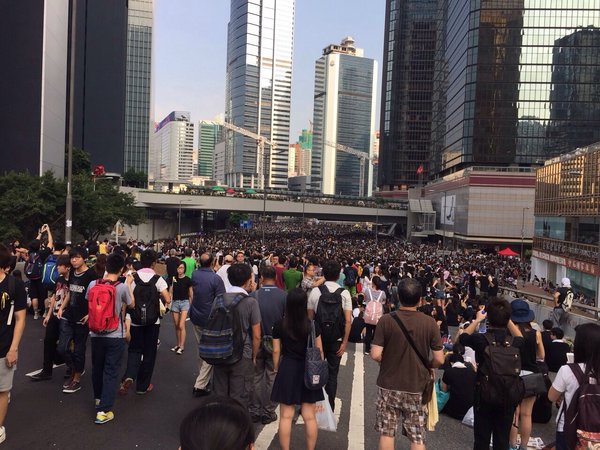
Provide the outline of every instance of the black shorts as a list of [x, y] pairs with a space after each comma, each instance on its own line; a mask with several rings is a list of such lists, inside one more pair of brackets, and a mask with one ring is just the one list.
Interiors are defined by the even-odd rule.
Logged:
[[41, 278], [36, 280], [29, 280], [29, 297], [32, 299], [38, 299], [42, 301], [46, 299], [48, 295], [48, 290], [43, 286]]

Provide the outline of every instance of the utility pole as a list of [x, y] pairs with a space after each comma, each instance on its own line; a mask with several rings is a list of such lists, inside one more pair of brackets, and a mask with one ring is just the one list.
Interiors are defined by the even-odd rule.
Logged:
[[65, 211], [65, 243], [69, 246], [72, 242], [72, 221], [73, 217], [72, 208], [72, 171], [73, 149], [73, 131], [74, 127], [73, 123], [74, 119], [75, 70], [76, 40], [76, 25], [77, 19], [76, 10], [77, 0], [72, 0], [71, 17], [70, 52], [70, 69], [69, 92], [69, 115], [67, 161], [67, 189]]
[[521, 255], [520, 253], [521, 264], [523, 264], [524, 258], [524, 229], [525, 211], [531, 209], [528, 207], [523, 207], [522, 210], [522, 218], [521, 237]]

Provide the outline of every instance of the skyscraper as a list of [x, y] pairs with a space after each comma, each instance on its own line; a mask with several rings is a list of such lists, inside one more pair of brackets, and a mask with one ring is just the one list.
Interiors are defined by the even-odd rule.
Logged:
[[198, 126], [198, 176], [204, 177], [213, 178], [214, 160], [215, 145], [222, 141], [222, 125], [209, 121], [201, 121]]
[[149, 177], [149, 181], [178, 182], [190, 181], [194, 174], [193, 158], [194, 126], [190, 119], [190, 112], [173, 111], [158, 124], [152, 140], [152, 147]]
[[372, 166], [364, 163], [363, 188], [360, 187], [360, 171], [361, 165], [357, 156], [337, 151], [332, 145], [340, 144], [362, 152], [369, 156], [372, 155], [375, 121], [377, 64], [375, 60], [364, 57], [362, 49], [356, 48], [352, 37], [347, 37], [339, 44], [331, 44], [323, 50], [323, 55], [315, 62], [315, 79], [313, 121], [313, 142], [311, 180], [312, 187], [326, 194], [357, 195], [361, 192], [371, 195]]
[[77, 0], [76, 46], [75, 61], [76, 66], [74, 120], [74, 146], [89, 152], [92, 165], [103, 164], [107, 172], [124, 173], [126, 73], [127, 47], [128, 0], [118, 0], [88, 1]]
[[417, 184], [419, 177], [417, 170], [419, 166], [423, 166], [425, 179], [429, 172], [429, 165], [433, 100], [436, 45], [439, 32], [438, 0], [387, 0], [386, 13], [381, 94], [380, 139], [380, 149], [378, 171], [378, 185], [385, 190], [394, 190], [406, 186]]
[[151, 132], [152, 100], [151, 88], [152, 78], [153, 7], [153, 0], [129, 0], [127, 32], [126, 94], [124, 160], [124, 171], [132, 169], [138, 172], [148, 173], [148, 156]]
[[0, 28], [5, 38], [0, 40], [0, 52], [3, 62], [0, 74], [0, 174], [10, 170], [27, 171], [34, 175], [40, 175], [49, 169], [61, 178], [64, 173], [66, 112], [69, 5], [69, 0], [22, 0], [13, 2], [3, 2], [0, 18]]
[[[295, 13], [295, 0], [231, 0], [230, 21], [228, 25], [225, 120], [238, 126], [256, 133], [276, 143], [279, 151], [271, 152], [270, 146], [265, 146], [263, 162], [265, 187], [287, 188], [287, 151], [289, 140], [294, 17]], [[226, 135], [225, 182], [230, 185], [244, 187], [257, 186], [263, 174], [258, 173], [256, 140], [228, 131]]]
[[600, 71], [600, 40], [596, 37], [600, 26], [600, 11], [597, 2], [561, 0], [543, 3], [532, 0], [483, 0], [476, 4], [467, 0], [441, 0], [442, 15], [447, 17], [445, 32], [438, 42], [439, 54], [435, 97], [441, 99], [441, 106], [433, 120], [433, 172], [441, 176], [471, 166], [535, 165], [552, 156], [570, 151], [575, 146], [583, 146], [599, 140], [600, 118], [598, 107], [598, 83]]

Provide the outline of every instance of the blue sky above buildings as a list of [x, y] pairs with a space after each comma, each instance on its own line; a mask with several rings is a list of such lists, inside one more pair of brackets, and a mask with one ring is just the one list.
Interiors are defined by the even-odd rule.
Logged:
[[[191, 111], [193, 121], [209, 119], [224, 111], [225, 84], [225, 68], [230, 0], [156, 0], [155, 10], [154, 63], [154, 94], [155, 98], [154, 119], [159, 121], [173, 110]], [[385, 10], [385, 0], [296, 0], [296, 17], [294, 35], [294, 53], [292, 87], [292, 122], [289, 139], [294, 143], [303, 128], [308, 128], [308, 121], [312, 119], [315, 60], [321, 56], [323, 48], [332, 43], [339, 43], [342, 38], [349, 35], [355, 39], [357, 47], [364, 48], [366, 57], [376, 59], [381, 69], [383, 46]], [[378, 74], [378, 98], [380, 89], [380, 72]]]

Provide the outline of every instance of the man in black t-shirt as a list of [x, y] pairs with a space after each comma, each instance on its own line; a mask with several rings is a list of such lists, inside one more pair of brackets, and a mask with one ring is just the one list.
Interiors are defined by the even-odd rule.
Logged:
[[561, 281], [562, 287], [558, 288], [555, 292], [553, 296], [555, 304], [552, 315], [553, 323], [554, 321], [555, 326], [559, 327], [565, 323], [567, 312], [564, 305], [566, 299], [569, 298], [569, 300], [572, 303], [574, 294], [571, 287], [571, 283], [569, 278], [565, 277]]
[[4, 442], [6, 438], [4, 423], [8, 407], [9, 394], [11, 390], [18, 357], [18, 348], [25, 325], [25, 310], [27, 306], [27, 300], [24, 282], [8, 274], [11, 268], [12, 257], [8, 249], [3, 244], [0, 248], [0, 443]]
[[[87, 289], [90, 283], [98, 278], [94, 269], [88, 268], [85, 262], [87, 255], [86, 249], [81, 247], [75, 247], [69, 253], [72, 268], [69, 275], [69, 296], [62, 304], [57, 315], [61, 319], [58, 349], [61, 356], [68, 366], [71, 372], [70, 377], [63, 385], [63, 393], [74, 393], [81, 389], [80, 379], [85, 367], [85, 356], [87, 339], [89, 332], [87, 324], [88, 314], [88, 304], [86, 298]], [[73, 341], [73, 350], [69, 349], [71, 340]]]

